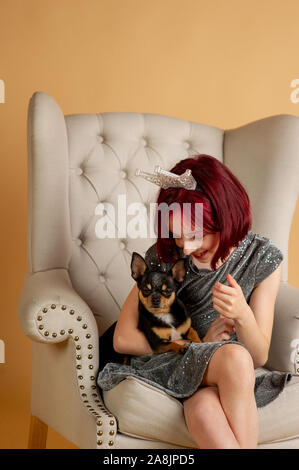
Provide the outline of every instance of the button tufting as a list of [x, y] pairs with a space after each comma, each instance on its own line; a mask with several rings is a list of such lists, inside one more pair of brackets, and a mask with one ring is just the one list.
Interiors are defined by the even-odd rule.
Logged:
[[185, 146], [187, 149], [191, 147], [191, 146], [190, 142], [185, 142]]
[[121, 247], [119, 248], [123, 250], [125, 248], [125, 244], [122, 240], [119, 245]]
[[99, 277], [100, 282], [104, 283], [106, 281], [105, 276], [101, 275]]
[[82, 168], [77, 168], [76, 173], [78, 175], [82, 175], [83, 171]]
[[144, 138], [142, 138], [140, 142], [142, 146], [145, 146], [143, 147], [147, 146], [147, 140]]
[[82, 241], [79, 237], [76, 241], [76, 245], [79, 246], [83, 245], [82, 244]]
[[123, 179], [127, 177], [127, 175], [126, 171], [122, 170], [120, 173], [121, 178], [123, 178]]
[[97, 140], [98, 138], [99, 143], [103, 143], [104, 139], [102, 135], [97, 135]]

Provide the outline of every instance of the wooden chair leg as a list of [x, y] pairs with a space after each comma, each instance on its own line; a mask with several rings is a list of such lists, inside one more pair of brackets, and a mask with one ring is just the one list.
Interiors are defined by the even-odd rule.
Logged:
[[47, 434], [48, 430], [48, 426], [36, 417], [32, 415], [31, 415], [29, 435], [28, 444], [28, 449], [45, 449], [46, 447]]

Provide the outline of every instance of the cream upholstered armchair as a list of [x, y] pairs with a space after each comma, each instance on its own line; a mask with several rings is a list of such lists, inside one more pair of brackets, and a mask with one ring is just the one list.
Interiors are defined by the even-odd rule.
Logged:
[[121, 308], [134, 283], [130, 271], [131, 252], [136, 251], [142, 254], [155, 242], [154, 238], [117, 238], [98, 238], [96, 229], [99, 203], [113, 203], [117, 214], [118, 195], [126, 195], [125, 210], [132, 201], [148, 204], [155, 201], [159, 188], [135, 176], [136, 167], [151, 172], [157, 163], [168, 170], [179, 160], [198, 153], [210, 154], [223, 161], [244, 184], [249, 194], [253, 210], [253, 231], [272, 239], [284, 253], [282, 281], [276, 304], [273, 334], [269, 358], [265, 368], [290, 371], [294, 375], [278, 399], [259, 410], [260, 427], [259, 448], [299, 447], [299, 291], [288, 284], [288, 238], [299, 189], [299, 118], [292, 115], [278, 115], [262, 119], [237, 128], [228, 130], [163, 115], [120, 112], [64, 115], [56, 101], [47, 93], [35, 92], [30, 100], [28, 114], [28, 272], [23, 283], [18, 306], [19, 321], [25, 334], [32, 339], [32, 362], [31, 421], [29, 447], [45, 447], [48, 425], [80, 448], [117, 449], [157, 448], [197, 448], [185, 425], [182, 403], [156, 388], [132, 377], [126, 378], [112, 390], [101, 393], [96, 384], [99, 362], [99, 338], [118, 317]]

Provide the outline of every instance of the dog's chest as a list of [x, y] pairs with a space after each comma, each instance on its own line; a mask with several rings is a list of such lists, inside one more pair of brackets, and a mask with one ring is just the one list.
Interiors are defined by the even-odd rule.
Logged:
[[182, 339], [181, 335], [176, 329], [173, 325], [174, 321], [174, 318], [172, 314], [170, 313], [166, 314], [155, 314], [155, 316], [171, 327], [172, 333], [171, 340], [173, 341], [177, 340]]

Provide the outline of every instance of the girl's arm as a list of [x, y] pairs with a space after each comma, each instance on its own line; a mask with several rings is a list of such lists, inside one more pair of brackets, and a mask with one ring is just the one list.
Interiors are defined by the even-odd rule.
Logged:
[[247, 347], [253, 359], [255, 368], [263, 366], [267, 362], [271, 339], [274, 315], [275, 303], [280, 284], [282, 268], [281, 263], [276, 270], [259, 284], [252, 292], [247, 311], [242, 316], [235, 319], [234, 324], [238, 339], [242, 343]]
[[139, 315], [138, 308], [138, 288], [136, 283], [127, 298], [120, 313], [114, 333], [113, 346], [116, 352], [124, 354], [141, 355], [152, 354], [153, 351], [144, 334], [137, 328]]
[[229, 286], [216, 282], [212, 290], [213, 307], [223, 316], [234, 321], [234, 327], [239, 341], [245, 345], [251, 354], [255, 368], [263, 366], [267, 361], [271, 338], [273, 324], [275, 303], [280, 284], [282, 266], [281, 263], [274, 272], [257, 285], [252, 292], [249, 305], [245, 298], [241, 287], [231, 275], [227, 273], [227, 279]]

